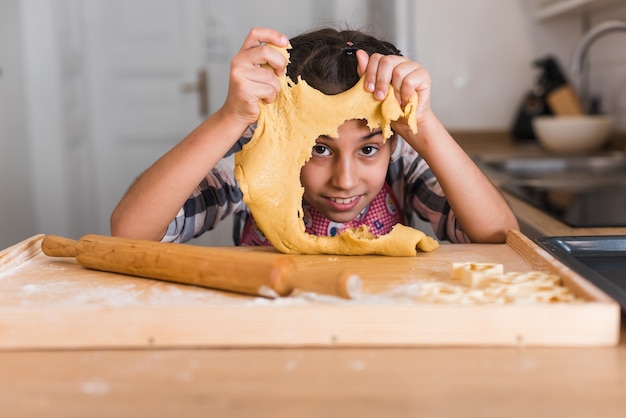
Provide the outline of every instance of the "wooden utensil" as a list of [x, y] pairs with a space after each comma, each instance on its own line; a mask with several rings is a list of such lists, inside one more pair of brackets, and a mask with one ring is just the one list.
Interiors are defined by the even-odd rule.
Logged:
[[577, 94], [571, 85], [566, 84], [553, 90], [547, 95], [546, 100], [553, 113], [557, 116], [564, 116], [583, 115], [584, 113], [581, 102]]
[[75, 257], [77, 262], [87, 268], [212, 288], [267, 297], [287, 296], [296, 288], [301, 290], [333, 295], [345, 298], [352, 298], [359, 294], [361, 289], [361, 280], [359, 276], [345, 271], [321, 276], [318, 271], [299, 268], [289, 255], [263, 251], [247, 251], [233, 247], [204, 247], [182, 244], [166, 243], [144, 240], [136, 240], [90, 234], [84, 236], [78, 241], [58, 236], [48, 235], [42, 240], [42, 250], [47, 256], [64, 257]]

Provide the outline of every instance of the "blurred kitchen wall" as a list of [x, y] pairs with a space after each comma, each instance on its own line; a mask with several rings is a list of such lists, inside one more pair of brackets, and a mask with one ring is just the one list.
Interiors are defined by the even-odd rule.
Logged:
[[[543, 4], [558, 3], [558, 0], [474, 0], [470, 1], [444, 0], [416, 1], [414, 9], [415, 39], [415, 57], [429, 70], [433, 80], [432, 107], [450, 130], [508, 130], [523, 94], [530, 88], [538, 72], [530, 66], [532, 60], [548, 54], [555, 54], [568, 77], [573, 50], [588, 27], [608, 19], [626, 19], [626, 3], [622, 0], [591, 0], [589, 12], [584, 6], [542, 21], [536, 18], [538, 7]], [[601, 39], [592, 46], [588, 57], [591, 93], [602, 97], [604, 111], [616, 115], [617, 130], [626, 131], [626, 32], [612, 34]], [[570, 76], [570, 81], [577, 87], [578, 78]]]

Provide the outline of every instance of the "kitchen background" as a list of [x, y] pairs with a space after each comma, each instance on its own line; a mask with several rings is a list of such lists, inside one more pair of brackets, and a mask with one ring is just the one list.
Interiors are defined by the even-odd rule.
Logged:
[[[202, 101], [211, 113], [221, 105], [226, 93], [230, 58], [252, 26], [269, 26], [291, 35], [327, 24], [364, 29], [390, 38], [410, 57], [424, 64], [433, 78], [432, 107], [450, 131], [509, 131], [521, 102], [539, 74], [531, 61], [549, 54], [555, 55], [576, 88], [581, 80], [568, 72], [573, 51], [584, 33], [595, 24], [608, 19], [626, 19], [626, 3], [622, 0], [345, 0], [265, 0], [0, 0], [0, 250], [37, 233], [56, 234], [77, 238], [86, 233], [108, 234], [108, 220], [113, 207], [136, 176], [202, 120]], [[593, 44], [586, 59], [590, 94], [602, 98], [603, 111], [615, 115], [617, 131], [626, 133], [626, 32], [609, 34]], [[229, 223], [207, 236], [200, 243], [230, 245]], [[205, 80], [207, 85], [206, 101], [200, 93]]]

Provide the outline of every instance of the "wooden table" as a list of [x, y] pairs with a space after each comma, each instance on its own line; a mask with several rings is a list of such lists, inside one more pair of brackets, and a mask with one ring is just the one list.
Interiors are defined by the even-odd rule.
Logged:
[[[506, 348], [354, 348], [178, 349], [13, 351], [0, 351], [0, 417], [96, 417], [100, 416], [133, 417], [208, 417], [319, 417], [401, 417], [408, 416], [449, 417], [622, 417], [626, 412], [626, 332], [622, 315], [622, 335], [619, 347], [587, 348], [543, 348], [522, 346]], [[484, 147], [493, 151], [493, 144], [486, 141]]]
[[[614, 346], [575, 348], [548, 348], [523, 346], [493, 347], [291, 348], [82, 349], [0, 350], [0, 417], [196, 417], [408, 417], [413, 416], [446, 417], [472, 416], [481, 417], [622, 417], [626, 408], [626, 330], [622, 324], [620, 345]], [[124, 327], [123, 321], [109, 326]], [[115, 328], [103, 332], [116, 333]], [[47, 327], [43, 317], [41, 327]]]
[[626, 348], [623, 330], [619, 348], [492, 348], [246, 349], [148, 350], [0, 352], [0, 412], [3, 417], [174, 417], [321, 417], [396, 417], [417, 416], [440, 417], [623, 417], [626, 409]]

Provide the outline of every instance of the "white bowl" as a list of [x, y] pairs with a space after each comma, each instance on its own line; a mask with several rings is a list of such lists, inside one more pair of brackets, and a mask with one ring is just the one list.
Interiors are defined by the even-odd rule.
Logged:
[[609, 116], [599, 115], [597, 116], [585, 115], [579, 116], [539, 116], [534, 118], [532, 122], [534, 130], [540, 144], [547, 150], [554, 152], [572, 154], [579, 154], [600, 149], [606, 143], [613, 126], [613, 119]]

